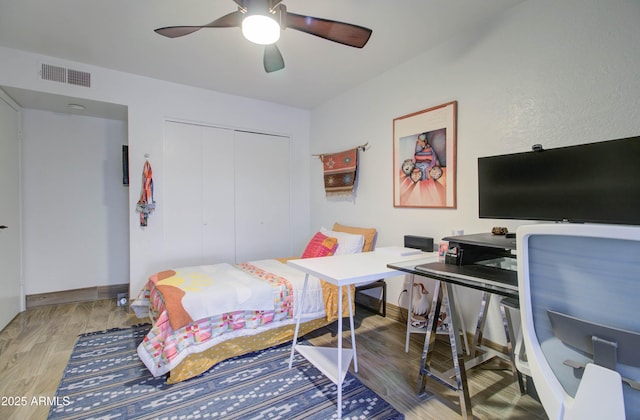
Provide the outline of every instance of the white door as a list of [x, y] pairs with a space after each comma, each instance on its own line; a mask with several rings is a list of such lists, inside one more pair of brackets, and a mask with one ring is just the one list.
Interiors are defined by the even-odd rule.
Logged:
[[236, 161], [235, 167], [236, 241], [236, 263], [267, 258], [287, 257], [291, 256], [290, 207], [290, 141], [288, 137], [277, 136], [247, 132], [235, 131]]
[[175, 122], [165, 122], [164, 167], [163, 203], [158, 203], [165, 211], [165, 255], [168, 263], [175, 267], [226, 262], [234, 263], [235, 257], [234, 232], [233, 171], [233, 134], [232, 130]]
[[20, 182], [19, 109], [0, 90], [0, 270], [2, 274], [0, 278], [0, 329], [4, 328], [23, 308], [21, 281], [21, 207]]

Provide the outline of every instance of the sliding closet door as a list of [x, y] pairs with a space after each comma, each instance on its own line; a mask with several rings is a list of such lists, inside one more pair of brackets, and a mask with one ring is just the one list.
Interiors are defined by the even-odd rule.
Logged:
[[202, 127], [203, 185], [203, 206], [204, 210], [203, 221], [203, 257], [207, 264], [222, 262], [234, 263], [235, 258], [235, 236], [234, 223], [235, 217], [234, 188], [234, 153], [233, 130], [208, 127]]
[[236, 159], [235, 172], [236, 194], [235, 200], [236, 208], [236, 261], [240, 262], [266, 258], [285, 257], [291, 256], [290, 235], [290, 151], [289, 138], [255, 133], [235, 131]]
[[244, 262], [258, 259], [291, 256], [290, 239], [290, 163], [289, 138], [182, 123], [165, 122], [164, 174], [162, 178], [163, 200], [156, 205], [165, 211], [165, 253], [168, 265], [173, 267], [228, 262]]
[[172, 122], [165, 122], [164, 154], [164, 171], [163, 184], [164, 200], [156, 204], [165, 211], [165, 252], [167, 263], [174, 267], [235, 261], [233, 172], [234, 164], [233, 131], [197, 125]]

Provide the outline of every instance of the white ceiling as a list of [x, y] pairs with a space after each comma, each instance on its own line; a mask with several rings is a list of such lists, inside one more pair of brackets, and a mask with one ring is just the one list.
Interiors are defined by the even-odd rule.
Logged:
[[[415, 56], [471, 27], [485, 24], [490, 17], [524, 0], [284, 0], [289, 12], [353, 23], [371, 28], [374, 34], [363, 49], [352, 48], [290, 29], [283, 32], [278, 46], [285, 60], [285, 70], [266, 74], [262, 64], [262, 47], [244, 40], [239, 28], [205, 29], [181, 38], [171, 39], [153, 33], [154, 28], [175, 25], [202, 25], [237, 9], [233, 0], [55, 0], [0, 0], [0, 45], [68, 60], [203, 88], [309, 109]], [[48, 102], [16, 89], [9, 92], [23, 106], [37, 108], [42, 106], [28, 105]]]

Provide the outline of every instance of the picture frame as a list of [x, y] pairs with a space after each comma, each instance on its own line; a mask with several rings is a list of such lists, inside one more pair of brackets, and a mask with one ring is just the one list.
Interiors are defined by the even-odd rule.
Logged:
[[457, 167], [456, 162], [457, 100], [446, 103], [393, 119], [393, 179], [394, 207], [439, 208], [456, 208], [456, 179]]

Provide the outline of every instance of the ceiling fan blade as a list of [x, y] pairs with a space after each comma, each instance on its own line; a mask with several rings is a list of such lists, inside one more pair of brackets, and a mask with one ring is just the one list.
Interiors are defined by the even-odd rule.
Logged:
[[205, 25], [197, 26], [176, 26], [164, 27], [153, 30], [159, 34], [171, 38], [175, 38], [190, 34], [204, 28], [218, 28], [237, 27], [241, 26], [243, 14], [239, 10], [221, 17]]
[[272, 44], [268, 45], [265, 45], [263, 60], [264, 68], [267, 73], [275, 72], [284, 68], [284, 61], [282, 56], [276, 44]]
[[332, 20], [307, 16], [286, 12], [285, 16], [286, 20], [286, 27], [300, 31], [352, 47], [361, 48], [365, 46], [372, 34], [372, 30], [361, 26]]

